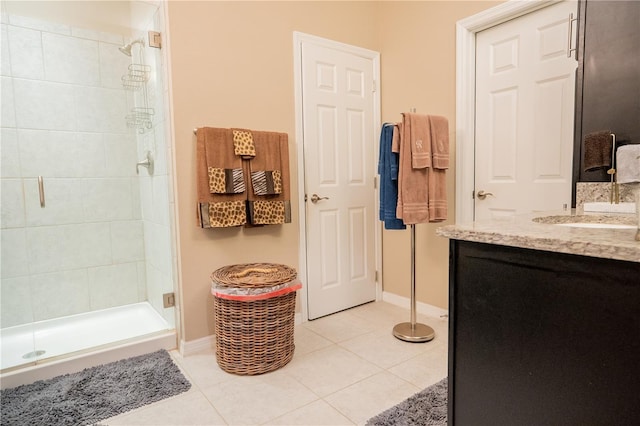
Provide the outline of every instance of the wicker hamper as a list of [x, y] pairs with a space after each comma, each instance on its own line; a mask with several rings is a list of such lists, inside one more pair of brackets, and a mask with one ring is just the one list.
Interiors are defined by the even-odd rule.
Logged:
[[216, 270], [211, 274], [215, 316], [216, 353], [218, 365], [226, 372], [242, 375], [255, 375], [275, 370], [285, 365], [292, 359], [294, 350], [294, 325], [296, 290], [301, 287], [295, 270], [285, 265], [266, 263], [252, 263], [226, 266]]

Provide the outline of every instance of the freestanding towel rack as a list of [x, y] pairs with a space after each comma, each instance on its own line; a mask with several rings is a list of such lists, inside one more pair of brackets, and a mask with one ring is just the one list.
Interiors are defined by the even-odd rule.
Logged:
[[411, 315], [410, 322], [403, 322], [394, 326], [393, 331], [393, 335], [397, 338], [404, 341], [417, 343], [431, 341], [435, 336], [434, 329], [429, 326], [421, 323], [417, 323], [416, 318], [416, 298], [415, 265], [415, 245], [416, 225], [412, 223], [411, 228]]
[[[416, 318], [416, 303], [415, 260], [415, 253], [416, 225], [411, 223], [411, 295], [410, 322], [403, 322], [394, 326], [393, 331], [393, 335], [397, 338], [404, 341], [417, 343], [430, 341], [434, 339], [435, 335], [434, 329], [427, 325], [421, 323], [417, 323]], [[416, 109], [411, 107], [410, 112], [415, 113]]]

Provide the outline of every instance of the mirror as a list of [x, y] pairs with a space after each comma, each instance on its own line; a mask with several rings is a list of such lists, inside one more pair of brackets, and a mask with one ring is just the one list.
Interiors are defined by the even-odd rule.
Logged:
[[[578, 65], [576, 83], [576, 102], [574, 136], [574, 192], [576, 182], [595, 182], [610, 181], [611, 177], [607, 172], [608, 166], [585, 172], [584, 151], [584, 140], [586, 136], [602, 130], [609, 130], [616, 135], [616, 146], [632, 143], [640, 143], [640, 25], [640, 2], [628, 1], [604, 1], [580, 0], [578, 10], [579, 19], [578, 36]], [[572, 201], [575, 206], [575, 193]]]

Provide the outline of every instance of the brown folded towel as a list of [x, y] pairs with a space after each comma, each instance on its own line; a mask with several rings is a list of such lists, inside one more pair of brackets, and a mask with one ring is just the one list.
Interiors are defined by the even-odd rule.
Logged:
[[[252, 131], [256, 154], [255, 158], [248, 162], [249, 176], [254, 172], [279, 172], [280, 188], [274, 188], [273, 195], [258, 195], [264, 192], [252, 179], [250, 183], [251, 188], [247, 193], [249, 204], [249, 221], [252, 225], [291, 223], [290, 192], [290, 178], [288, 144], [288, 135], [284, 133], [259, 131]], [[274, 187], [279, 186], [274, 181]], [[274, 190], [279, 189], [279, 194]], [[256, 204], [257, 200], [261, 202]], [[277, 176], [274, 180], [278, 180]]]
[[411, 113], [406, 113], [404, 118], [407, 126], [405, 135], [409, 138], [409, 145], [411, 152], [412, 168], [417, 169], [431, 167], [432, 163], [432, 150], [430, 124], [428, 116]]
[[611, 167], [612, 163], [612, 157], [613, 142], [610, 129], [603, 131], [599, 131], [587, 134], [584, 138], [584, 171], [588, 171]]
[[[209, 167], [215, 168], [234, 169], [243, 168], [242, 160], [234, 154], [232, 133], [230, 129], [216, 128], [199, 128], [196, 134], [197, 138], [196, 153], [197, 217], [199, 226], [205, 228], [223, 226], [239, 226], [246, 223], [246, 208], [243, 207], [244, 215], [238, 209], [238, 201], [244, 206], [246, 195], [242, 193], [236, 194], [214, 194], [210, 193]], [[227, 212], [231, 214], [229, 220], [220, 220], [218, 215], [222, 212]]]
[[[403, 121], [399, 127], [399, 138], [394, 134], [392, 152], [399, 152], [398, 201], [396, 212], [396, 216], [406, 224], [412, 224], [443, 221], [447, 219], [446, 178], [446, 171], [442, 168], [435, 168], [431, 163], [425, 168], [417, 168], [413, 167], [412, 149], [413, 145], [412, 128], [415, 121], [415, 114], [403, 114]], [[442, 136], [443, 132], [448, 135], [448, 125], [439, 118], [436, 123], [437, 129], [434, 139], [430, 133], [429, 140], [434, 141], [439, 145], [437, 151], [439, 155], [438, 163], [439, 167], [448, 166], [448, 144]], [[429, 151], [433, 150], [434, 145], [429, 141]], [[430, 161], [434, 160], [430, 152]], [[423, 152], [426, 148], [423, 144]], [[425, 119], [429, 122], [429, 118]]]
[[428, 177], [429, 185], [428, 206], [429, 204], [429, 221], [432, 222], [446, 221], [448, 213], [446, 182], [446, 174], [445, 170], [449, 168], [449, 144], [448, 121], [445, 117], [429, 115], [431, 135], [432, 168], [430, 168]]
[[446, 179], [446, 171], [443, 169], [438, 169], [433, 167], [428, 169], [429, 193], [428, 198], [429, 218], [429, 222], [438, 222], [446, 220], [448, 215]]
[[408, 119], [410, 115], [405, 113], [399, 129], [399, 167], [398, 190], [399, 192], [396, 216], [402, 220], [406, 224], [426, 223], [429, 219], [428, 200], [428, 168], [412, 168], [411, 132], [412, 120]]
[[446, 117], [430, 115], [429, 117], [431, 137], [431, 146], [432, 166], [436, 169], [449, 169], [449, 134], [448, 121]]

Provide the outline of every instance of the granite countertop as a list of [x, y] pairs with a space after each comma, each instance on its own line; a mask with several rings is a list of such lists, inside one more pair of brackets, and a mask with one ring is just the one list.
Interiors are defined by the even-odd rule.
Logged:
[[436, 233], [441, 236], [453, 239], [525, 248], [595, 257], [615, 259], [640, 263], [640, 241], [635, 240], [637, 229], [633, 228], [622, 229], [561, 226], [560, 223], [610, 223], [636, 226], [636, 214], [627, 214], [605, 215], [600, 214], [580, 215], [573, 211], [550, 212], [541, 212], [497, 219], [476, 221], [472, 223], [449, 225], [438, 228]]

